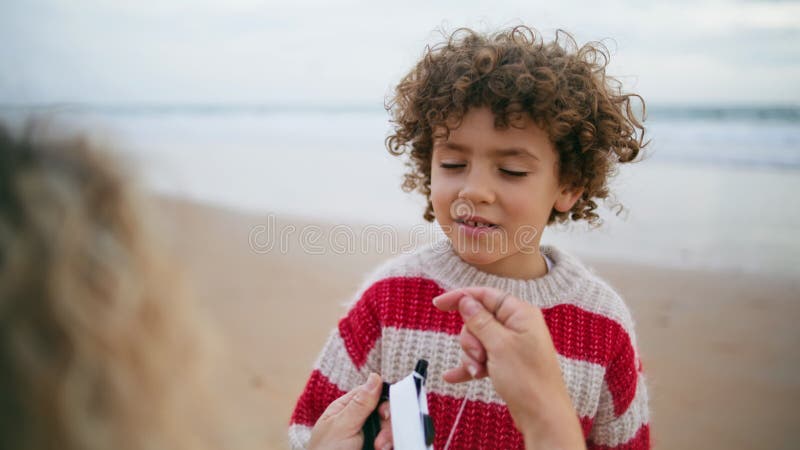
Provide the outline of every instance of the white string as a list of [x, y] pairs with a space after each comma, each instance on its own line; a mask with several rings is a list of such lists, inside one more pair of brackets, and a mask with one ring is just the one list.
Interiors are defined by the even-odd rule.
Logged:
[[471, 394], [473, 386], [477, 383], [470, 382], [469, 386], [466, 393], [451, 429], [447, 440], [443, 450], [448, 450], [449, 447], [453, 438], [459, 422], [466, 405], [468, 399]]

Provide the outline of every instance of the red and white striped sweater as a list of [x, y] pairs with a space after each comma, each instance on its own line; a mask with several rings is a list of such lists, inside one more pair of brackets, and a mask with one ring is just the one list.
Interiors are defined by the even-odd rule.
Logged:
[[448, 241], [442, 241], [412, 253], [397, 257], [382, 266], [367, 279], [349, 311], [330, 336], [299, 399], [290, 421], [289, 437], [292, 448], [305, 448], [313, 425], [332, 401], [363, 382], [370, 372], [377, 372], [392, 384], [411, 373], [418, 358], [429, 360], [427, 388], [429, 409], [437, 431], [433, 448], [442, 448], [471, 382], [477, 384], [472, 389], [451, 445], [453, 449], [504, 449], [523, 448], [522, 436], [515, 427], [504, 401], [496, 394], [489, 378], [455, 385], [442, 381], [442, 372], [460, 363], [461, 348], [458, 339], [463, 323], [457, 312], [441, 312], [431, 304], [434, 297], [452, 289], [471, 286], [490, 286], [509, 292], [541, 308], [554, 342], [564, 379], [591, 449], [650, 449], [648, 399], [629, 311], [615, 291], [571, 256], [552, 247], [542, 247], [555, 264], [547, 275], [533, 280], [508, 279], [479, 271], [459, 258]]

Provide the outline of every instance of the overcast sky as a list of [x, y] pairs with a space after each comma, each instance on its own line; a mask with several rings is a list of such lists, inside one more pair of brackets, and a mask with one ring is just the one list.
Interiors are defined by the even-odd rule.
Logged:
[[621, 78], [627, 89], [639, 92], [651, 103], [800, 104], [800, 2], [595, 0], [591, 2], [565, 1], [431, 1], [350, 1], [168, 0], [128, 2], [109, 0], [1, 0], [0, 11], [0, 103], [83, 102], [248, 102], [382, 104], [385, 95], [421, 54], [425, 45], [442, 39], [435, 30], [468, 26], [483, 30], [522, 23], [533, 25], [550, 37], [556, 27], [572, 31], [581, 42], [606, 38], [613, 53], [610, 73]]

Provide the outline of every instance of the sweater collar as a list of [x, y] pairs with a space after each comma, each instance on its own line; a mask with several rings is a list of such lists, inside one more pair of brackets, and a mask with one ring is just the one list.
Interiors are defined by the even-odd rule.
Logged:
[[506, 291], [539, 307], [548, 307], [562, 302], [579, 290], [582, 283], [594, 276], [576, 258], [552, 246], [541, 246], [540, 251], [552, 258], [553, 266], [545, 276], [533, 279], [519, 279], [507, 278], [485, 272], [465, 262], [458, 256], [449, 240], [444, 239], [420, 250], [420, 262], [425, 273], [438, 282], [446, 290], [472, 286], [487, 286]]

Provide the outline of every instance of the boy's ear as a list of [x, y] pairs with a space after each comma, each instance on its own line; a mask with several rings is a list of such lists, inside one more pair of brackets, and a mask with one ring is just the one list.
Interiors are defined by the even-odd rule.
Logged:
[[584, 188], [577, 188], [567, 186], [560, 188], [562, 189], [557, 198], [553, 208], [560, 212], [567, 212], [571, 209], [584, 192]]

